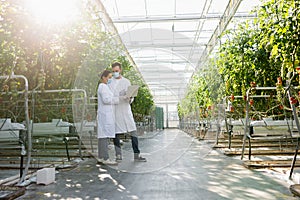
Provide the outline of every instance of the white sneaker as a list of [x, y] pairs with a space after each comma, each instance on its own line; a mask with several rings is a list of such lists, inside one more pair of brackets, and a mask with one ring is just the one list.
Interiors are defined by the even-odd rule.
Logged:
[[98, 158], [96, 158], [98, 164], [99, 163], [103, 163], [104, 161], [104, 159]]
[[122, 160], [122, 156], [121, 155], [117, 155], [115, 160], [117, 161], [115, 162], [121, 162]]
[[113, 161], [109, 159], [105, 160], [103, 160], [102, 164], [109, 165], [117, 165], [119, 164], [115, 161]]

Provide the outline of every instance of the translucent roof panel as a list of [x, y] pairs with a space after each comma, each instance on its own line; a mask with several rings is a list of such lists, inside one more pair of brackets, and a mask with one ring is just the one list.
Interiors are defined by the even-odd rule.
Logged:
[[[198, 69], [200, 62], [209, 50], [208, 47], [212, 48], [218, 43], [211, 43], [212, 38], [217, 38], [214, 34], [215, 30], [220, 28], [220, 21], [225, 20], [222, 17], [226, 12], [226, 19], [244, 19], [251, 17], [248, 12], [261, 2], [258, 0], [238, 0], [234, 1], [224, 0], [153, 0], [101, 0], [115, 25], [123, 42], [153, 94], [156, 103], [180, 101], [184, 96], [190, 79], [195, 70]], [[225, 22], [226, 26], [229, 23]]]
[[161, 15], [159, 16], [168, 15], [172, 15], [174, 14], [175, 2], [174, 0], [149, 0], [144, 2], [146, 2], [147, 15], [150, 16]]
[[210, 3], [208, 2], [212, 3], [210, 5], [209, 11], [208, 9], [208, 14], [216, 14], [223, 13], [225, 9], [228, 4], [228, 1], [219, 0], [209, 1], [209, 0], [205, 2]]
[[199, 12], [204, 8], [205, 2], [206, 1], [193, 0], [187, 0], [183, 1], [176, 1], [176, 15], [193, 15], [201, 13]]

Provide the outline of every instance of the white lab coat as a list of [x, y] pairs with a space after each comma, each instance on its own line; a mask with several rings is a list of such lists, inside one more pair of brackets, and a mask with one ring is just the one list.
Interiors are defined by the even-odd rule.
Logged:
[[107, 85], [108, 84], [100, 83], [98, 87], [97, 94], [98, 100], [97, 121], [97, 130], [98, 138], [115, 138], [115, 104], [119, 104], [119, 97], [114, 97], [113, 93], [112, 92]]
[[[130, 105], [129, 100], [124, 99], [120, 99], [120, 100], [119, 104], [115, 106], [116, 128], [116, 134], [129, 132], [136, 131], [136, 126], [131, 109]], [[111, 83], [109, 86], [113, 92], [115, 97], [116, 96], [123, 96], [125, 95], [128, 88], [131, 84], [129, 80], [123, 77], [119, 78], [121, 79], [117, 79], [113, 78]]]

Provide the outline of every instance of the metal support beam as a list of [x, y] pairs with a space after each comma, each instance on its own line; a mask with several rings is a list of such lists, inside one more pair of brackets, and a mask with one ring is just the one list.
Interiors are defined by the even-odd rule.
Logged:
[[196, 71], [199, 69], [200, 65], [206, 61], [208, 55], [211, 53], [219, 39], [219, 37], [226, 28], [229, 23], [235, 14], [237, 9], [242, 1], [243, 0], [230, 0], [218, 25], [215, 30], [211, 37], [199, 60], [196, 67]]
[[[188, 57], [188, 61], [189, 60], [193, 57], [195, 50], [196, 49], [197, 49], [196, 43], [197, 43], [199, 39], [203, 29], [204, 25], [204, 22], [206, 21], [200, 20], [199, 21], [197, 27], [197, 32], [195, 33], [192, 47], [190, 50]], [[206, 0], [203, 8], [201, 14], [201, 16], [203, 16], [207, 15], [212, 3], [212, 0]], [[196, 67], [195, 65], [195, 69], [196, 71]]]
[[[171, 22], [178, 21], [190, 21], [209, 20], [218, 20], [222, 17], [224, 17], [220, 14], [206, 14], [208, 15], [196, 16], [198, 15], [188, 16], [142, 16], [133, 16], [127, 17], [125, 16], [117, 18], [112, 19], [113, 22], [116, 23], [136, 23], [155, 22], [164, 22], [173, 21]], [[233, 16], [236, 18], [247, 18], [256, 17], [256, 15], [245, 13], [240, 13]]]
[[23, 79], [24, 81], [24, 91], [23, 89], [24, 97], [24, 115], [25, 120], [27, 137], [27, 158], [26, 165], [24, 170], [24, 174], [22, 171], [22, 174], [20, 178], [19, 183], [20, 184], [24, 181], [29, 169], [31, 161], [32, 142], [31, 130], [29, 114], [28, 99], [28, 91], [29, 85], [28, 80], [25, 76], [21, 75], [14, 75], [13, 71], [12, 73], [9, 77], [8, 75], [0, 76], [0, 79], [8, 80], [11, 79]]
[[[165, 63], [170, 64], [180, 64], [184, 63], [185, 64], [190, 62], [185, 60], [174, 59], [170, 60], [171, 59], [165, 59], [155, 58], [153, 59], [135, 59], [136, 63], [147, 64], [157, 63], [162, 64], [162, 63], [165, 64]], [[141, 68], [140, 70], [142, 70]]]
[[104, 6], [101, 0], [94, 0], [94, 1], [98, 7], [101, 13], [101, 18], [105, 25], [107, 25], [106, 27], [111, 34], [118, 36], [116, 37], [120, 45], [122, 45], [123, 48], [126, 56], [129, 60], [129, 61], [139, 74], [141, 79], [144, 80], [143, 77], [140, 72], [136, 64], [129, 53], [128, 50], [124, 44], [118, 32], [118, 31], [109, 15], [108, 14], [105, 7]]
[[[193, 44], [191, 43], [150, 43], [146, 44], [132, 43], [133, 44], [128, 43], [128, 44], [125, 45], [130, 49], [139, 48], [167, 48], [184, 47], [192, 47]], [[206, 43], [197, 43], [197, 46], [206, 46]]]

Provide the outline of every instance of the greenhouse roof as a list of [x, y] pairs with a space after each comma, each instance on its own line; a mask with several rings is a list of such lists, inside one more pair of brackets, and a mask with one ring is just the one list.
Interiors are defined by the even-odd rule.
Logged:
[[202, 69], [209, 53], [213, 52], [216, 48], [218, 44], [218, 37], [227, 28], [233, 26], [229, 23], [234, 19], [243, 20], [252, 18], [256, 15], [249, 12], [256, 6], [260, 4], [259, 0], [171, 0], [103, 0], [102, 2], [106, 10], [113, 22], [126, 48], [136, 64], [144, 79], [150, 88], [156, 103], [177, 103], [184, 95], [190, 79], [194, 72]]

